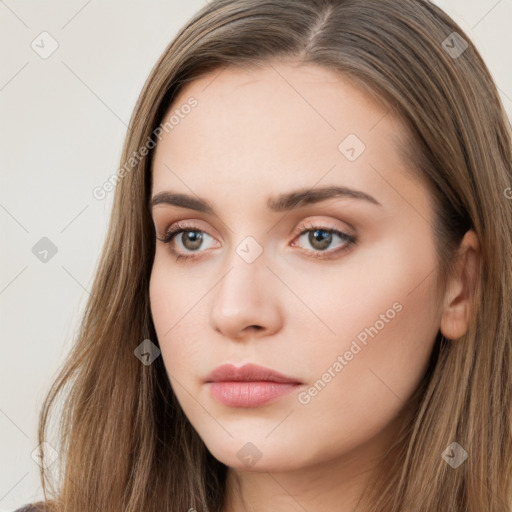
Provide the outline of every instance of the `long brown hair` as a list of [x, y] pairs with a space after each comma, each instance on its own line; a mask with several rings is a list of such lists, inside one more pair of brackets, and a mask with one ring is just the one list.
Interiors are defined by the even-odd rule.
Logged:
[[[464, 233], [472, 228], [478, 236], [482, 260], [470, 328], [463, 338], [448, 341], [438, 334], [430, 366], [417, 393], [413, 413], [389, 453], [393, 463], [372, 493], [372, 512], [454, 512], [512, 512], [512, 201], [507, 193], [512, 185], [510, 126], [489, 71], [466, 34], [440, 9], [426, 0], [213, 0], [192, 18], [168, 46], [148, 77], [133, 113], [124, 145], [108, 233], [77, 340], [43, 403], [39, 426], [39, 442], [47, 441], [59, 451], [58, 487], [54, 486], [53, 466], [40, 472], [48, 510], [63, 512], [117, 511], [130, 512], [195, 511], [221, 512], [225, 495], [226, 466], [212, 456], [183, 413], [173, 393], [161, 357], [145, 366], [133, 352], [147, 338], [159, 346], [151, 316], [148, 288], [155, 247], [155, 232], [147, 204], [151, 187], [151, 149], [142, 157], [139, 148], [156, 144], [158, 128], [183, 85], [207, 73], [231, 66], [253, 66], [283, 59], [317, 64], [339, 72], [376, 98], [407, 125], [410, 139], [404, 154], [412, 173], [426, 184], [435, 202], [437, 251], [439, 256], [438, 279], [440, 290], [453, 270], [455, 252]], [[457, 470], [446, 463], [440, 455], [455, 440], [469, 455]], [[60, 418], [58, 443], [47, 435], [50, 414], [61, 393], [65, 395]]]

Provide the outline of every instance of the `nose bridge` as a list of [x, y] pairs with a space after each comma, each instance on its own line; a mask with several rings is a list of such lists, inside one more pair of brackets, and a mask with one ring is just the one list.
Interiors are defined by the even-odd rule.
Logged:
[[262, 284], [267, 281], [269, 276], [264, 276], [271, 273], [266, 268], [262, 248], [260, 254], [256, 255], [256, 248], [253, 242], [245, 239], [232, 249], [232, 250], [226, 261], [227, 272], [221, 280], [217, 289], [216, 298], [217, 302], [221, 302], [223, 310], [227, 311], [229, 310], [233, 311], [248, 307], [256, 307], [260, 301], [259, 296], [261, 292]]
[[211, 321], [214, 328], [231, 337], [238, 337], [246, 327], [257, 326], [273, 330], [279, 321], [279, 308], [277, 295], [271, 293], [273, 274], [266, 268], [267, 262], [263, 248], [254, 238], [249, 236], [244, 238], [239, 244], [234, 247], [231, 253], [226, 259], [226, 271], [217, 286], [214, 295], [211, 312]]

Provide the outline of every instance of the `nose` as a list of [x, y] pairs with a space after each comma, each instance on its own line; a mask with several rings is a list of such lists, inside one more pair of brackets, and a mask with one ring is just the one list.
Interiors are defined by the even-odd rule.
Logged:
[[211, 326], [218, 332], [231, 339], [240, 341], [268, 336], [278, 331], [281, 327], [283, 319], [283, 309], [279, 302], [280, 295], [278, 291], [279, 281], [266, 266], [265, 260], [261, 257], [251, 263], [247, 263], [235, 251], [228, 262], [229, 268], [212, 292], [214, 296], [211, 308], [210, 318]]

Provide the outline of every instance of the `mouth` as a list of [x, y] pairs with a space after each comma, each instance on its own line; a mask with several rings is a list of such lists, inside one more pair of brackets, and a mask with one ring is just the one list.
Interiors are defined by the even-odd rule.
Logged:
[[212, 397], [225, 405], [232, 407], [252, 408], [271, 403], [289, 394], [303, 384], [299, 380], [282, 374], [272, 369], [252, 364], [247, 364], [239, 368], [229, 364], [225, 364], [218, 367], [206, 377], [205, 383], [209, 388]]

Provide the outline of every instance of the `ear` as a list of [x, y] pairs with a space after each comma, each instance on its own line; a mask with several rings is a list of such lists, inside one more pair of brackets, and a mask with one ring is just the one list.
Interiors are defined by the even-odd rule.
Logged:
[[440, 328], [441, 332], [445, 338], [453, 340], [462, 337], [467, 331], [470, 320], [472, 300], [476, 287], [480, 265], [480, 248], [478, 239], [474, 230], [469, 230], [465, 234], [460, 244], [457, 257], [456, 272], [448, 284], [444, 299], [444, 304]]

